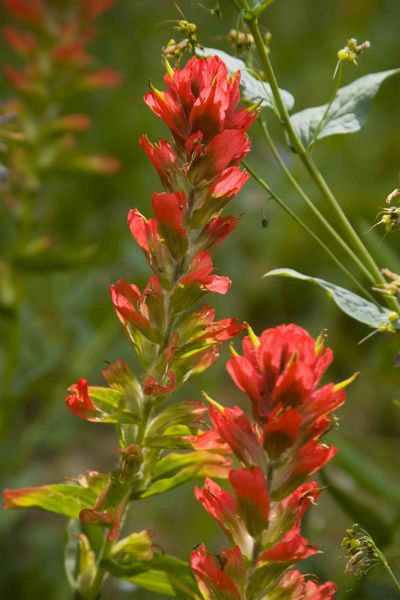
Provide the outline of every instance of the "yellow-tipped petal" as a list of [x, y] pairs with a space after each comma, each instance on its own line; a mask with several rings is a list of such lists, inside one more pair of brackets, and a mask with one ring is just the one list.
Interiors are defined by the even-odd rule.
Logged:
[[356, 372], [349, 378], [341, 382], [340, 382], [334, 386], [334, 391], [336, 392], [341, 390], [347, 387], [354, 382], [356, 378], [360, 375], [360, 372]]
[[222, 413], [224, 413], [224, 407], [216, 401], [209, 396], [206, 392], [202, 392], [203, 397], [208, 403], [212, 405], [216, 408]]

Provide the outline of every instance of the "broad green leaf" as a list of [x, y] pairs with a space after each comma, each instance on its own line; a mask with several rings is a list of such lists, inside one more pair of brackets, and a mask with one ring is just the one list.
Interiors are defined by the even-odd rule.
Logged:
[[369, 115], [373, 100], [383, 81], [397, 73], [400, 73], [400, 68], [368, 74], [339, 89], [337, 95], [327, 113], [328, 104], [303, 110], [291, 116], [291, 123], [304, 146], [308, 148], [318, 139], [338, 134], [354, 133], [361, 129]]
[[323, 469], [320, 475], [322, 482], [326, 485], [329, 492], [344, 511], [347, 514], [369, 532], [378, 545], [385, 546], [391, 541], [394, 532], [394, 528], [382, 518], [381, 514], [369, 504], [359, 498], [355, 493], [344, 488]]
[[392, 312], [384, 307], [375, 304], [342, 287], [330, 283], [322, 279], [302, 274], [292, 269], [286, 268], [282, 268], [269, 271], [263, 277], [282, 276], [310, 282], [322, 287], [327, 293], [328, 297], [330, 297], [342, 311], [352, 318], [369, 326], [375, 329], [383, 329], [387, 326], [393, 326], [397, 329], [399, 326], [398, 319], [395, 323], [389, 318]]
[[197, 592], [197, 585], [190, 569], [188, 563], [166, 554], [156, 553], [152, 560], [132, 562], [129, 566], [123, 566], [113, 560], [104, 561], [102, 564], [112, 575], [154, 592], [187, 600], [192, 599], [201, 599]]
[[9, 509], [26, 508], [35, 508], [61, 515], [74, 519], [78, 519], [80, 511], [85, 508], [91, 507], [95, 502], [101, 490], [104, 489], [108, 479], [105, 475], [97, 474], [85, 477], [86, 485], [82, 477], [75, 482], [62, 484], [53, 484], [35, 487], [30, 487], [4, 491], [4, 506]]
[[[273, 95], [269, 84], [257, 78], [254, 73], [250, 71], [244, 61], [218, 49], [207, 47], [198, 52], [199, 55], [208, 56], [218, 56], [226, 65], [230, 72], [240, 71], [241, 75], [241, 87], [245, 98], [252, 103], [256, 103], [261, 101], [261, 106], [273, 108], [275, 105]], [[280, 90], [282, 98], [289, 112], [294, 106], [294, 97], [288, 92], [284, 90]]]

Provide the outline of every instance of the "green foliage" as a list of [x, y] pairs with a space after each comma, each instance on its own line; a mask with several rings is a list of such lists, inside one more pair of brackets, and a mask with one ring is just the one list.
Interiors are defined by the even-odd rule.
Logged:
[[382, 83], [388, 78], [400, 72], [399, 68], [366, 75], [339, 89], [328, 111], [328, 104], [303, 110], [293, 115], [291, 121], [294, 128], [305, 148], [310, 148], [315, 141], [334, 135], [354, 133], [360, 130], [367, 120], [372, 106], [372, 102]]
[[98, 473], [91, 473], [87, 476], [83, 476], [70, 484], [54, 484], [36, 487], [26, 488], [5, 492], [5, 503], [8, 508], [36, 508], [68, 517], [73, 519], [77, 519], [81, 510], [94, 504], [99, 494], [104, 488], [108, 478]]
[[103, 566], [112, 574], [138, 586], [158, 593], [179, 598], [182, 600], [187, 600], [191, 598], [195, 600], [200, 599], [197, 593], [197, 586], [188, 564], [181, 560], [166, 554], [156, 553], [152, 559], [147, 561], [139, 561], [132, 560], [129, 565], [123, 565], [113, 560], [108, 560], [104, 562]]
[[333, 284], [317, 277], [307, 276], [292, 269], [281, 268], [275, 269], [265, 274], [264, 277], [281, 276], [312, 282], [321, 287], [327, 292], [328, 297], [330, 297], [342, 311], [352, 318], [375, 329], [382, 330], [392, 329], [395, 325], [397, 329], [397, 316], [394, 321], [391, 317], [393, 313], [386, 308], [373, 303], [344, 288]]

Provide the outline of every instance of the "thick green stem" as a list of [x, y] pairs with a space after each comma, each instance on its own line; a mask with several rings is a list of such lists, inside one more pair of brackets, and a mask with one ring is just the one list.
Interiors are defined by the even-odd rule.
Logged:
[[[282, 98], [277, 81], [269, 56], [269, 51], [264, 44], [256, 16], [248, 7], [247, 2], [244, 0], [243, 7], [245, 9], [244, 18], [253, 36], [258, 53], [275, 101], [276, 107], [294, 150], [299, 156], [310, 176], [323, 196], [331, 206], [348, 238], [358, 252], [369, 272], [372, 279], [375, 283], [385, 283], [385, 279], [376, 263], [354, 229], [340, 205], [311, 157], [307, 152], [297, 135], [291, 123], [289, 114]], [[388, 304], [397, 311], [400, 311], [400, 304], [394, 298], [387, 298]]]
[[371, 301], [375, 303], [374, 299], [370, 293], [360, 283], [346, 267], [341, 263], [337, 257], [315, 233], [303, 222], [301, 218], [296, 215], [274, 191], [265, 180], [264, 180], [247, 164], [243, 163], [245, 167], [252, 176], [269, 194], [277, 203], [282, 208], [307, 232], [328, 255], [332, 260], [355, 284], [364, 296], [368, 297]]
[[279, 165], [291, 184], [319, 221], [340, 246], [348, 255], [368, 279], [372, 282], [374, 281], [368, 270], [358, 257], [319, 210], [314, 204], [298, 183], [282, 159], [278, 151], [266, 125], [265, 121], [261, 118], [261, 125], [265, 136], [270, 146], [272, 152]]

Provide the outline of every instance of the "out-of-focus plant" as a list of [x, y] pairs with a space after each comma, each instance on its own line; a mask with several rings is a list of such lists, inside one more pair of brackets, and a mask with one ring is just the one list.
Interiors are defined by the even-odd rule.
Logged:
[[[122, 280], [111, 286], [112, 302], [142, 369], [136, 373], [121, 359], [102, 372], [109, 387], [89, 386], [84, 378], [71, 387], [65, 403], [73, 414], [88, 421], [115, 424], [121, 454], [117, 468], [106, 475], [91, 471], [67, 483], [4, 491], [5, 508], [36, 507], [72, 518], [66, 552], [67, 575], [76, 598], [94, 600], [100, 596], [107, 573], [152, 590], [184, 599], [226, 600], [252, 598], [334, 598], [334, 583], [318, 584], [290, 567], [317, 551], [300, 533], [301, 517], [319, 495], [318, 484], [304, 481], [334, 456], [336, 449], [319, 441], [330, 426], [330, 414], [344, 402], [343, 388], [351, 381], [317, 387], [332, 358], [332, 350], [324, 348], [323, 337], [313, 340], [302, 328], [292, 325], [266, 330], [259, 339], [249, 327], [249, 336], [244, 339], [242, 357], [234, 351], [227, 368], [237, 386], [248, 395], [252, 403], [252, 420], [238, 407], [226, 408], [210, 399], [211, 429], [204, 422], [206, 405], [192, 401], [164, 406], [173, 392], [193, 375], [203, 372], [217, 359], [220, 343], [235, 336], [245, 327], [232, 318], [215, 321], [213, 308], [195, 306], [208, 291], [225, 295], [231, 283], [226, 277], [216, 276], [210, 254], [235, 227], [237, 219], [220, 213], [249, 178], [238, 166], [250, 148], [246, 130], [257, 115], [255, 107], [236, 109], [239, 99], [239, 73], [229, 76], [225, 64], [217, 57], [191, 59], [181, 71], [167, 64], [166, 93], [152, 86], [144, 101], [169, 126], [174, 142], [151, 143], [144, 135], [140, 142], [158, 173], [166, 191], [152, 195], [153, 218], [147, 219], [136, 209], [130, 210], [127, 223], [154, 272], [144, 290]], [[169, 490], [184, 482], [206, 476], [205, 488], [195, 490], [198, 499], [223, 528], [234, 547], [216, 558], [202, 545], [193, 551], [190, 565], [158, 551], [148, 530], [119, 538], [126, 514], [132, 503]], [[236, 496], [224, 490], [209, 477], [228, 478]], [[231, 453], [237, 457], [240, 467], [232, 470]], [[96, 533], [98, 526], [104, 530], [102, 541]]]
[[48, 230], [42, 222], [44, 214], [49, 213], [47, 196], [44, 185], [50, 175], [66, 176], [75, 170], [102, 175], [114, 174], [120, 167], [119, 160], [109, 155], [83, 153], [78, 140], [78, 134], [91, 126], [90, 115], [72, 112], [70, 107], [75, 98], [99, 88], [113, 87], [120, 82], [120, 74], [113, 69], [99, 68], [95, 58], [88, 53], [88, 46], [97, 34], [95, 20], [115, 2], [108, 0], [78, 0], [71, 2], [36, 0], [5, 0], [5, 9], [9, 22], [3, 29], [5, 40], [18, 56], [19, 65], [9, 64], [5, 66], [5, 74], [14, 91], [14, 97], [3, 104], [0, 137], [4, 143], [0, 183], [3, 219], [7, 224], [7, 234], [2, 241], [2, 259], [0, 267], [0, 303], [3, 346], [3, 360], [1, 389], [3, 398], [3, 428], [8, 429], [13, 410], [12, 385], [19, 357], [20, 307], [22, 299], [26, 296], [24, 277], [27, 273], [52, 272], [62, 269], [80, 266], [94, 255], [94, 247], [70, 248], [61, 247], [53, 231]]

